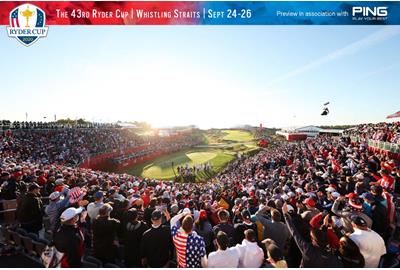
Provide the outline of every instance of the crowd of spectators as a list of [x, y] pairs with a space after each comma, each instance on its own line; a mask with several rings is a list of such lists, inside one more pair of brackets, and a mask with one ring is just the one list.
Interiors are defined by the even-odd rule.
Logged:
[[190, 136], [183, 136], [173, 141], [168, 137], [149, 136], [145, 137], [137, 135], [135, 131], [131, 129], [111, 128], [105, 125], [101, 127], [79, 128], [33, 129], [7, 130], [0, 133], [0, 150], [3, 156], [11, 156], [26, 161], [38, 162], [42, 164], [57, 164], [69, 166], [77, 166], [90, 157], [94, 155], [115, 151], [122, 152], [126, 149], [142, 146], [146, 146], [143, 150], [131, 153], [128, 155], [120, 155], [114, 158], [113, 162], [117, 163], [125, 162], [128, 160], [150, 154], [160, 150], [171, 151], [194, 145], [199, 143], [198, 138], [194, 139]]
[[376, 124], [364, 124], [356, 126], [356, 127], [346, 131], [346, 133], [352, 136], [357, 136], [365, 139], [369, 139], [379, 141], [392, 143], [396, 144], [400, 144], [400, 122], [387, 123], [384, 122]]
[[[104, 262], [129, 267], [286, 267], [378, 267], [382, 257], [399, 256], [399, 247], [394, 245], [392, 239], [400, 237], [397, 226], [396, 197], [399, 192], [400, 180], [399, 164], [384, 155], [369, 153], [363, 144], [352, 144], [348, 138], [333, 138], [324, 136], [294, 143], [282, 142], [276, 147], [264, 149], [254, 156], [242, 157], [231, 163], [210, 181], [205, 183], [178, 183], [71, 167], [21, 155], [3, 147], [0, 152], [1, 196], [5, 199], [18, 199], [17, 216], [21, 227], [29, 232], [40, 233], [43, 218], [49, 218], [54, 232], [53, 239], [56, 248], [63, 254], [61, 267], [81, 267], [83, 256], [89, 254]], [[42, 196], [49, 196], [50, 204], [43, 206]]]
[[184, 136], [179, 136], [172, 140], [170, 139], [165, 139], [159, 138], [155, 141], [153, 140], [145, 149], [127, 154], [121, 154], [110, 159], [113, 164], [119, 164], [124, 163], [131, 160], [136, 159], [150, 155], [162, 151], [168, 153], [175, 152], [187, 148], [189, 148], [202, 143], [203, 141], [202, 137], [194, 135], [195, 136], [189, 135]]
[[119, 128], [120, 125], [113, 123], [100, 123], [81, 121], [73, 121], [71, 120], [67, 122], [65, 121], [61, 121], [57, 122], [57, 121], [52, 122], [44, 121], [37, 122], [33, 121], [15, 121], [11, 122], [10, 120], [0, 120], [0, 130], [21, 130], [44, 129], [56, 129], [79, 128]]

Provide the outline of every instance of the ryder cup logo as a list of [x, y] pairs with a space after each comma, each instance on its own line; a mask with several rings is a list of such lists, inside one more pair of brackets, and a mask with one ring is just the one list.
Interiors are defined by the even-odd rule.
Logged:
[[34, 5], [30, 4], [24, 4], [17, 7], [10, 12], [10, 27], [7, 26], [8, 36], [15, 38], [25, 46], [30, 46], [40, 38], [46, 36], [48, 31], [48, 27], [45, 27], [46, 16], [43, 10]]

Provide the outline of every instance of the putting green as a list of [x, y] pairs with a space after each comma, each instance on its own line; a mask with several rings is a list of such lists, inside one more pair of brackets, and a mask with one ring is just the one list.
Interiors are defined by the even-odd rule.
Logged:
[[[212, 165], [213, 169], [209, 176], [202, 172], [198, 174], [198, 179], [200, 180], [208, 178], [212, 174], [217, 172], [230, 161], [234, 159], [234, 155], [217, 150], [209, 149], [192, 149], [160, 157], [147, 163], [136, 166], [128, 170], [127, 173], [149, 178], [166, 179], [173, 179], [177, 170], [177, 166], [186, 166], [188, 163], [190, 167], [196, 164], [203, 164], [208, 162]], [[172, 168], [172, 161], [174, 164], [174, 171]]]

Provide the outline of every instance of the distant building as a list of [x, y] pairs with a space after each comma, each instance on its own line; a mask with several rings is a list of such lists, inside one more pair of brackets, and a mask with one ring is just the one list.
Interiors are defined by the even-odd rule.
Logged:
[[309, 125], [311, 126], [299, 127], [294, 127], [284, 128], [276, 132], [276, 134], [284, 137], [289, 141], [293, 141], [304, 140], [308, 138], [309, 137], [316, 137], [324, 134], [334, 136], [340, 136], [342, 135], [344, 130], [336, 129], [323, 129], [316, 126], [315, 126]]

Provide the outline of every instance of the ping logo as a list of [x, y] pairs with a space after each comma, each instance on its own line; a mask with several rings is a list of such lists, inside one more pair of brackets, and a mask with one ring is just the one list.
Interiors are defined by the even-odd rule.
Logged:
[[352, 16], [359, 16], [361, 15], [365, 17], [385, 17], [389, 14], [388, 13], [387, 7], [382, 7], [384, 6], [378, 7], [372, 7], [374, 8], [366, 7], [362, 7], [358, 6], [352, 8]]

